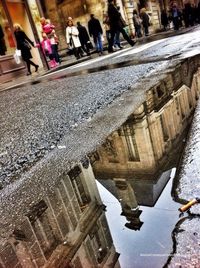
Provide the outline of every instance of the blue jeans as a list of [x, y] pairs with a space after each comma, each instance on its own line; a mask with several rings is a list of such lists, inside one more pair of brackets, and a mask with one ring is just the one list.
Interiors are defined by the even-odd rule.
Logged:
[[114, 41], [114, 45], [117, 45], [119, 48], [121, 46], [120, 41], [120, 31], [117, 31], [115, 35]]
[[102, 52], [103, 50], [102, 40], [101, 37], [101, 33], [97, 33], [99, 34], [97, 36], [93, 36], [94, 41], [96, 48], [97, 52]]

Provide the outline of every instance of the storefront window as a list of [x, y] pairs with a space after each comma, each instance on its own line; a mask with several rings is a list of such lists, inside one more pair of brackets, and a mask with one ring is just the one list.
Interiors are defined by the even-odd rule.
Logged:
[[10, 26], [8, 20], [1, 2], [0, 3], [0, 56], [1, 56], [13, 53], [13, 52], [15, 49], [15, 43], [12, 34]]
[[31, 25], [28, 17], [24, 3], [21, 1], [19, 1], [7, 0], [6, 3], [11, 19], [13, 24], [17, 23], [21, 25], [25, 33], [27, 34], [32, 31]]

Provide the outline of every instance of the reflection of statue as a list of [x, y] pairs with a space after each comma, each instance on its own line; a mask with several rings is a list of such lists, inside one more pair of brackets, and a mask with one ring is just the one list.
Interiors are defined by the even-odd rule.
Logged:
[[143, 222], [141, 222], [139, 217], [142, 212], [139, 208], [135, 195], [135, 194], [129, 182], [128, 182], [124, 179], [115, 179], [115, 184], [117, 189], [118, 197], [120, 201], [122, 207], [122, 211], [121, 215], [125, 216], [128, 222], [124, 225], [128, 228], [134, 230], [140, 230], [140, 229], [143, 224]]
[[5, 42], [4, 38], [4, 34], [1, 24], [0, 26], [0, 55], [5, 55], [6, 53], [5, 52], [7, 51]]

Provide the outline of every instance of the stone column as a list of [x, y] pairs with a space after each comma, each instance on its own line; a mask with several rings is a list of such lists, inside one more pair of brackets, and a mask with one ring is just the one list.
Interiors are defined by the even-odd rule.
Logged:
[[124, 8], [126, 20], [128, 24], [130, 32], [131, 35], [135, 33], [133, 22], [133, 18], [132, 20], [133, 14], [133, 9], [135, 9], [134, 2], [133, 0], [122, 0], [122, 1]]

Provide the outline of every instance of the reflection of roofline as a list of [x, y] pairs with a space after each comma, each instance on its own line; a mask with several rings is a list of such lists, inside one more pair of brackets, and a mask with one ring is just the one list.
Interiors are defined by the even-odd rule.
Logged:
[[[154, 180], [140, 179], [131, 179], [133, 180], [127, 179], [130, 184], [132, 187], [136, 196], [137, 201], [139, 205], [151, 207], [155, 206], [156, 203], [163, 191], [170, 178], [171, 170], [169, 170], [164, 172], [159, 176], [157, 176]], [[114, 196], [118, 199], [118, 196], [116, 188], [115, 183], [112, 179], [98, 179], [99, 182]], [[145, 194], [145, 185], [148, 186], [153, 186], [148, 188], [151, 189], [152, 189], [152, 202], [147, 202], [142, 201], [142, 198], [147, 198], [147, 196]], [[141, 192], [137, 191], [137, 185], [141, 183], [143, 191], [144, 189], [144, 193], [142, 196]], [[157, 190], [154, 186], [158, 185], [159, 182], [161, 182], [161, 179], [163, 183], [159, 189], [158, 190], [160, 191], [154, 192]], [[148, 194], [150, 193], [148, 190]]]

